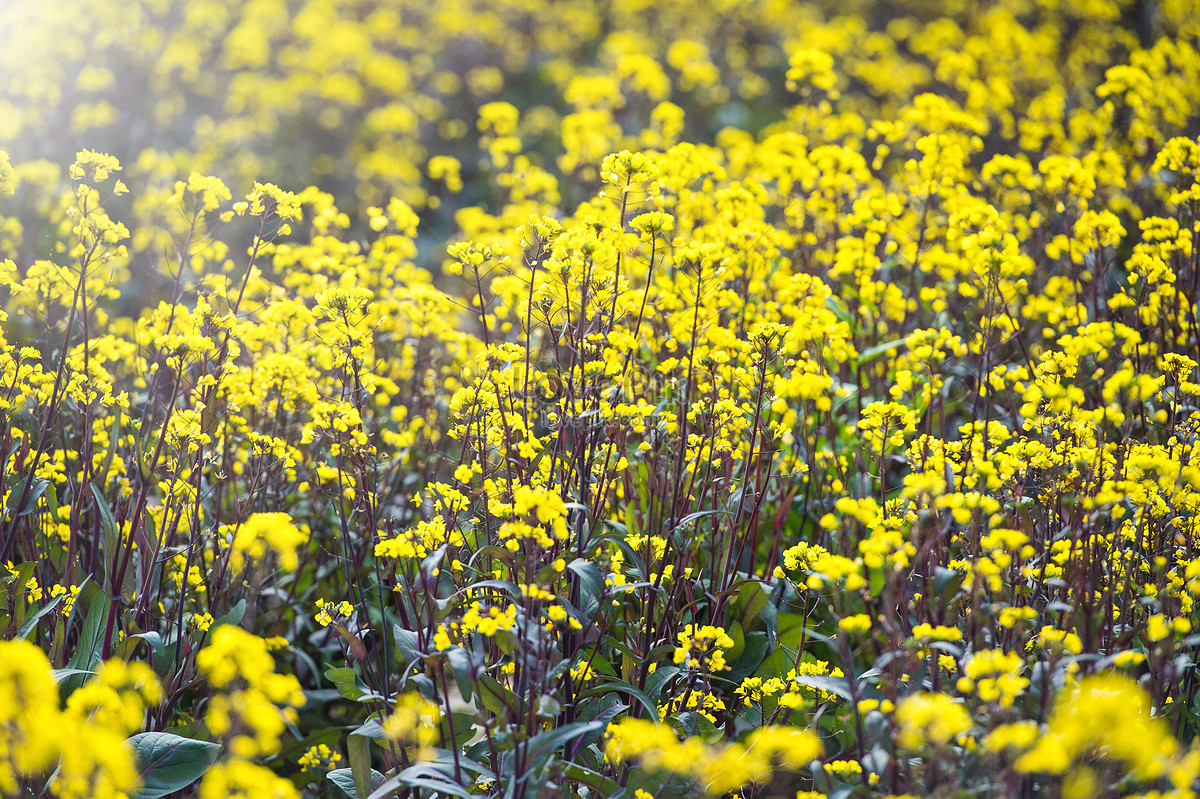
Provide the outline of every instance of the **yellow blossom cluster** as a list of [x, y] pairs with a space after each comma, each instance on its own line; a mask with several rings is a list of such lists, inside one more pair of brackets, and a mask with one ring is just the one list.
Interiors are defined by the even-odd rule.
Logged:
[[1194, 0], [727, 2], [723, 0], [388, 0], [12, 0], [0, 4], [0, 569], [0, 793], [68, 796], [197, 793], [200, 797], [325, 795], [554, 796], [1169, 796], [1186, 799], [1200, 790], [1197, 648], [1200, 577], [1200, 8]]

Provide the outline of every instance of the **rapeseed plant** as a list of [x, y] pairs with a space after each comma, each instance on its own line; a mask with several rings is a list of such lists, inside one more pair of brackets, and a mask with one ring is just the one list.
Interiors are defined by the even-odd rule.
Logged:
[[14, 0], [0, 15], [0, 353], [0, 794], [19, 796], [357, 797], [1192, 796], [1200, 786], [1196, 602], [1200, 584], [1200, 325], [1200, 30], [1193, 2], [777, 3], [278, 0], [40, 4]]

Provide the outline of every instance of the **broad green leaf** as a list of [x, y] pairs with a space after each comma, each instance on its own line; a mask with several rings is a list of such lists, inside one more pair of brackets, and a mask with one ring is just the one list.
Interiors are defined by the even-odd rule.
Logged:
[[745, 647], [745, 633], [742, 626], [739, 622], [733, 621], [727, 629], [727, 633], [733, 642], [733, 646], [725, 653], [728, 660], [736, 660], [741, 654]]
[[148, 732], [132, 736], [128, 741], [135, 750], [138, 769], [141, 777], [141, 787], [134, 799], [156, 799], [184, 789], [196, 781], [215, 763], [221, 748], [219, 744], [182, 737], [168, 732]]
[[622, 682], [610, 682], [599, 686], [579, 695], [578, 700], [582, 701], [589, 698], [602, 696], [607, 693], [613, 691], [625, 693], [637, 700], [646, 710], [649, 718], [658, 718], [658, 705], [644, 692], [633, 686]]
[[35, 631], [38, 620], [42, 618], [53, 610], [61, 603], [65, 596], [65, 593], [54, 598], [46, 605], [31, 616], [28, 617], [17, 632], [16, 639], [26, 639], [31, 633]]
[[55, 669], [51, 671], [52, 677], [56, 684], [60, 683], [68, 677], [75, 675], [92, 675], [97, 672], [86, 670], [65, 668], [63, 669]]
[[393, 625], [393, 634], [397, 650], [406, 663], [412, 664], [418, 661], [421, 657], [418, 639], [416, 632], [404, 629], [398, 625]]
[[236, 626], [241, 625], [245, 617], [247, 605], [246, 600], [243, 598], [226, 613], [217, 618], [210, 629], [227, 624]]
[[583, 558], [577, 558], [566, 566], [580, 580], [580, 596], [582, 609], [590, 615], [598, 606], [599, 600], [606, 590], [604, 578], [596, 564]]
[[[122, 423], [123, 419], [121, 410], [118, 404], [114, 409], [113, 422], [109, 438], [109, 444], [105, 458], [97, 474], [103, 478], [109, 474], [114, 457], [118, 448], [117, 442], [121, 441]], [[93, 491], [95, 491], [95, 486], [93, 485]]]
[[766, 584], [756, 580], [745, 583], [739, 591], [734, 606], [739, 609], [737, 621], [741, 624], [743, 630], [751, 629], [753, 621], [757, 618], [768, 603], [770, 596], [770, 587]]
[[371, 756], [370, 743], [372, 739], [378, 739], [384, 737], [383, 731], [379, 721], [372, 719], [349, 734], [347, 742], [347, 751], [357, 797], [364, 797], [371, 793]]
[[69, 669], [77, 670], [81, 673], [68, 675], [61, 684], [64, 697], [69, 695], [84, 682], [83, 672], [91, 669], [100, 662], [103, 632], [107, 619], [110, 599], [103, 591], [95, 591], [92, 595], [91, 600], [74, 653], [65, 666]]
[[100, 526], [104, 536], [105, 546], [103, 563], [113, 564], [117, 562], [117, 549], [120, 544], [120, 536], [117, 524], [112, 512], [101, 491], [95, 484], [88, 484], [94, 499], [96, 508], [100, 521]]
[[447, 776], [430, 764], [417, 764], [388, 779], [371, 793], [368, 799], [385, 799], [399, 792], [406, 787], [423, 788], [437, 792], [440, 796], [453, 796], [472, 799], [472, 794], [465, 788], [454, 782]]
[[576, 747], [577, 752], [585, 749], [600, 740], [608, 726], [615, 717], [626, 711], [627, 707], [617, 700], [617, 703], [600, 713], [594, 718], [590, 720], [598, 723], [598, 727], [583, 734]]
[[336, 687], [340, 695], [347, 699], [357, 700], [366, 694], [359, 685], [356, 672], [353, 668], [341, 667], [326, 670], [325, 675]]
[[445, 653], [450, 664], [457, 686], [465, 701], [471, 701], [474, 681], [477, 674], [482, 671], [482, 662], [476, 663], [471, 653], [461, 647], [452, 647]]
[[599, 773], [586, 768], [576, 763], [568, 763], [563, 772], [566, 777], [574, 781], [592, 788], [598, 792], [596, 796], [615, 797], [622, 792], [621, 786], [614, 780]]
[[766, 632], [753, 632], [746, 635], [743, 650], [738, 658], [730, 664], [731, 670], [719, 676], [725, 679], [737, 683], [754, 672], [762, 663], [769, 653], [770, 646]]
[[[331, 771], [326, 775], [327, 779], [348, 796], [352, 799], [359, 799], [351, 768], [343, 768]], [[386, 782], [384, 775], [372, 768], [370, 775], [371, 788], [373, 792]]]
[[34, 479], [29, 493], [26, 497], [23, 505], [19, 509], [17, 506], [20, 501], [24, 485], [24, 480], [19, 480], [8, 496], [7, 510], [11, 512], [16, 511], [18, 516], [24, 516], [33, 513], [37, 508], [38, 501], [47, 490], [49, 483], [46, 479]]
[[565, 725], [541, 732], [528, 741], [526, 748], [526, 764], [537, 764], [540, 758], [547, 757], [561, 750], [570, 742], [577, 741], [585, 734], [598, 730], [603, 730], [606, 725], [598, 721], [566, 723]]
[[464, 713], [453, 713], [449, 717], [443, 716], [439, 726], [440, 730], [440, 739], [446, 746], [450, 745], [451, 741], [461, 744], [471, 739], [473, 735], [474, 718], [472, 714]]
[[484, 706], [499, 718], [506, 719], [510, 717], [510, 713], [519, 706], [516, 694], [501, 684], [490, 675], [482, 674], [479, 679], [478, 694]]
[[131, 639], [137, 639], [144, 640], [152, 649], [156, 657], [161, 658], [165, 657], [166, 650], [165, 643], [159, 633], [155, 631], [151, 631], [130, 636]]

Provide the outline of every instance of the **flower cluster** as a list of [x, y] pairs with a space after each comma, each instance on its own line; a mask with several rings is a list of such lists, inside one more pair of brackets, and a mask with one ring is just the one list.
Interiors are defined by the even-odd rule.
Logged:
[[982, 3], [575, 0], [188, 0], [0, 2], [0, 599], [0, 793], [73, 797], [175, 792], [204, 797], [325, 795], [554, 796], [1192, 796], [1200, 787], [1200, 676], [1194, 655], [1200, 610], [1200, 37], [1194, 2], [1111, 0]]

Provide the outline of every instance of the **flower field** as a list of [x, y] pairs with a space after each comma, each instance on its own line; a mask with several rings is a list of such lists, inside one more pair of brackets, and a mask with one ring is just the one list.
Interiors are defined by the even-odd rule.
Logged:
[[187, 0], [8, 0], [0, 11], [0, 797], [249, 799], [819, 797], [1194, 797], [1200, 785], [1200, 9], [1196, 0], [820, 0]]

